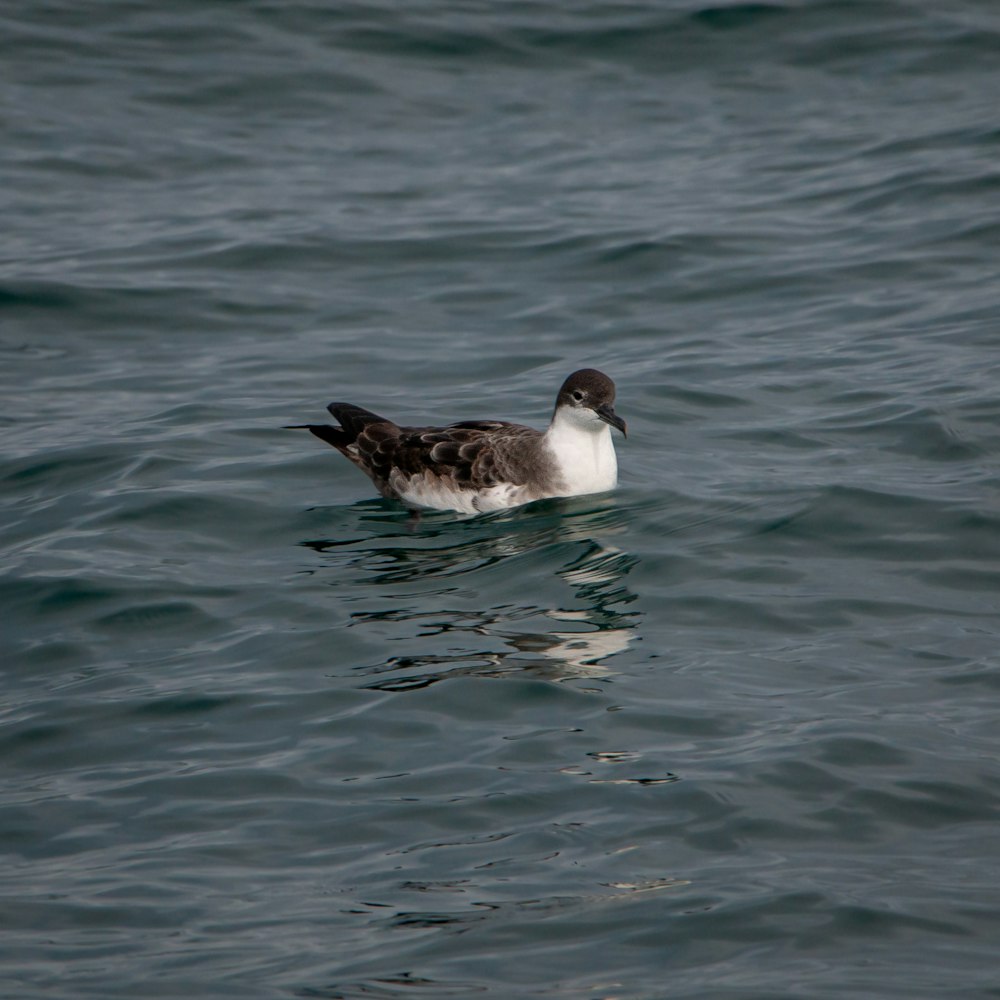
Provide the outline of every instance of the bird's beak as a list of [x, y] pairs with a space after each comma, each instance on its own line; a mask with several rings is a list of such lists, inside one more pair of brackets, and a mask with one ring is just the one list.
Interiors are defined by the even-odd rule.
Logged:
[[625, 421], [616, 414], [612, 406], [607, 403], [596, 408], [595, 411], [601, 420], [618, 429], [627, 437], [627, 426]]

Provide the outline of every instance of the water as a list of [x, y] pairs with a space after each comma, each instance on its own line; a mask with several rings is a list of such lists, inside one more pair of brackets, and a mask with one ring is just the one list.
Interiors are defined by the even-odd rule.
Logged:
[[[3, 671], [0, 992], [6, 998], [377, 997], [772, 998], [996, 996], [1000, 807], [997, 259], [1000, 133], [995, 113], [1000, 14], [989, 0], [895, 2], [383, 4], [52, 3], [4, 8], [0, 290]], [[432, 512], [415, 527], [331, 449], [281, 425], [322, 419], [327, 401], [344, 397], [411, 422], [495, 416], [543, 424], [564, 374], [586, 364], [611, 373], [628, 426], [619, 491], [470, 519]]]

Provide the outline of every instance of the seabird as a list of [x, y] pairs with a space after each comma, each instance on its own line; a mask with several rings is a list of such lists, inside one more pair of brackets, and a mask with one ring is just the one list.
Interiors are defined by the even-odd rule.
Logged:
[[340, 426], [310, 424], [293, 426], [307, 430], [339, 451], [372, 479], [382, 496], [398, 499], [413, 507], [452, 510], [470, 514], [509, 508], [544, 498], [583, 495], [609, 491], [617, 485], [617, 461], [610, 431], [611, 426], [626, 434], [626, 423], [614, 412], [615, 386], [609, 377], [596, 369], [582, 369], [571, 374], [560, 387], [550, 425], [544, 432], [521, 424], [492, 420], [461, 421], [442, 427], [404, 427], [354, 404], [333, 402], [327, 408]]

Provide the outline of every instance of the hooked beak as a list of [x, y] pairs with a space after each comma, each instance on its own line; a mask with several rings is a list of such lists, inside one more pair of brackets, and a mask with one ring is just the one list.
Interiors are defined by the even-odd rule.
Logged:
[[594, 409], [599, 418], [606, 423], [618, 429], [627, 437], [627, 426], [625, 421], [616, 414], [612, 406], [608, 404], [604, 404]]

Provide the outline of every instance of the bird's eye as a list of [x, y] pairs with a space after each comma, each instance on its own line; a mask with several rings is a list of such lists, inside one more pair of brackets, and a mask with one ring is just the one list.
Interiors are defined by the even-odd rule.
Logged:
[[574, 390], [571, 394], [573, 399], [578, 402], [582, 401], [583, 397], [583, 393], [578, 390]]

